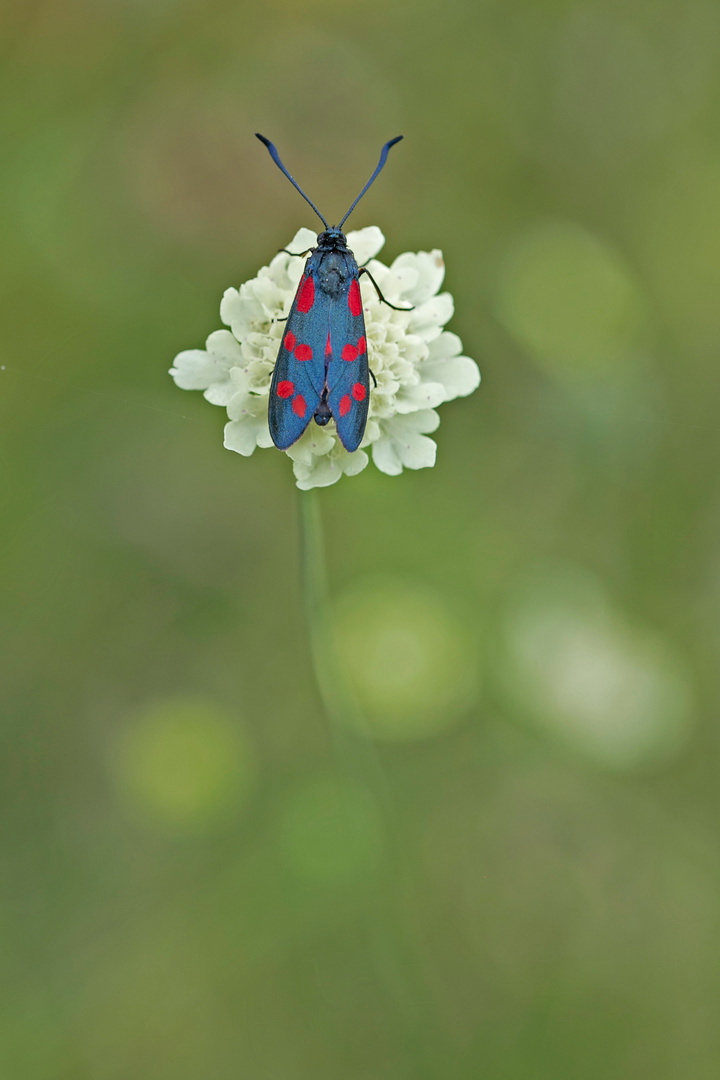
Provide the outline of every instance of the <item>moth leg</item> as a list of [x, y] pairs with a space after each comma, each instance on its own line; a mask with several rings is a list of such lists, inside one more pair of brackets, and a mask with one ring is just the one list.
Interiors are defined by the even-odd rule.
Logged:
[[369, 373], [371, 376], [373, 380], [375, 390], [377, 387], [377, 380], [373, 371], [370, 367], [369, 369]]
[[301, 253], [296, 253], [292, 252], [287, 249], [282, 248], [278, 250], [278, 253], [286, 253], [292, 256], [299, 257], [304, 257], [311, 253], [311, 252], [315, 250], [314, 248], [307, 249], [307, 250]]
[[415, 310], [413, 305], [407, 307], [399, 307], [386, 300], [376, 282], [369, 271], [366, 267], [360, 267], [358, 277], [365, 273], [372, 283], [381, 301], [394, 310], [401, 311]]

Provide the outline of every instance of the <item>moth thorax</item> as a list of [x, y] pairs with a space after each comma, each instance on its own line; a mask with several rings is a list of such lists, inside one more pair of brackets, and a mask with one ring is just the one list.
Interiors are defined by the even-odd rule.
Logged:
[[321, 275], [321, 284], [325, 292], [332, 296], [338, 295], [341, 291], [344, 285], [345, 275], [335, 266], [324, 271]]

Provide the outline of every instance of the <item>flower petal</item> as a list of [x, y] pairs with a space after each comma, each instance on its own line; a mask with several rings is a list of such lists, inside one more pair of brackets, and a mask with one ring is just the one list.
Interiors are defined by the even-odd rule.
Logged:
[[353, 253], [359, 266], [361, 266], [376, 256], [385, 244], [385, 236], [377, 226], [370, 226], [359, 230], [352, 231], [347, 234], [348, 246]]
[[190, 350], [178, 354], [170, 371], [177, 385], [183, 389], [204, 390], [206, 399], [215, 404], [226, 404], [234, 392], [230, 383], [230, 375], [237, 365], [243, 364], [242, 352], [239, 344], [227, 330], [222, 330], [211, 333], [206, 342], [207, 350]]
[[283, 254], [286, 261], [286, 271], [289, 284], [290, 294], [287, 298], [285, 310], [288, 311], [306, 265], [306, 258], [296, 257], [317, 245], [317, 235], [307, 228], [301, 228], [290, 243], [286, 245], [288, 251], [296, 254], [292, 255]]
[[233, 379], [229, 379], [221, 383], [213, 383], [203, 394], [204, 398], [211, 404], [222, 407], [227, 407], [230, 402], [237, 392], [238, 388]]
[[287, 250], [298, 254], [316, 246], [317, 240], [317, 234], [310, 229], [303, 226], [295, 235], [292, 241], [286, 245]]
[[445, 273], [445, 266], [441, 250], [435, 249], [431, 252], [405, 253], [397, 257], [390, 268], [394, 271], [401, 268], [413, 268], [417, 275], [416, 281], [413, 287], [404, 292], [404, 297], [417, 306], [421, 305], [437, 293], [443, 282]]
[[282, 294], [275, 283], [270, 276], [258, 276], [248, 285], [252, 287], [252, 292], [254, 296], [260, 303], [264, 309], [263, 316], [265, 321], [267, 321], [267, 316], [282, 308], [283, 304]]
[[271, 261], [268, 267], [261, 269], [258, 276], [266, 276], [274, 282], [284, 297], [292, 287], [288, 271], [291, 263], [295, 263], [297, 260], [289, 256], [284, 252], [278, 252]]
[[372, 444], [372, 452], [373, 462], [378, 470], [388, 475], [398, 475], [402, 473], [403, 469], [401, 460], [397, 451], [393, 440], [383, 435], [382, 437]]
[[286, 450], [287, 455], [294, 461], [309, 467], [313, 464], [315, 458], [329, 454], [336, 445], [336, 437], [334, 433], [311, 422], [299, 440]]
[[231, 287], [225, 291], [220, 307], [220, 317], [225, 324], [230, 326], [234, 336], [240, 341], [248, 334], [255, 330], [266, 329], [269, 321], [267, 312], [252, 288], [254, 282], [249, 282], [242, 285], [239, 290]]
[[330, 455], [314, 458], [310, 466], [295, 460], [293, 468], [296, 479], [296, 486], [302, 490], [308, 490], [312, 488], [329, 486], [337, 482], [343, 474], [348, 475], [355, 475], [365, 468], [369, 459], [362, 449], [350, 454], [343, 450], [343, 455]]
[[422, 433], [434, 431], [439, 423], [439, 418], [434, 411], [430, 410], [409, 416], [395, 416], [389, 420], [381, 421], [381, 435], [378, 441], [372, 444], [373, 461], [377, 468], [389, 475], [398, 475], [404, 467], [415, 469], [434, 466], [437, 448], [435, 442]]
[[395, 409], [398, 414], [407, 414], [416, 412], [420, 410], [432, 409], [441, 404], [446, 398], [446, 391], [444, 385], [439, 382], [426, 381], [415, 385], [407, 385], [399, 389], [395, 401]]
[[[227, 407], [227, 412], [231, 423], [225, 426], [225, 446], [242, 454], [250, 454], [255, 446], [268, 447], [272, 445], [268, 424], [268, 406], [267, 397], [250, 394], [240, 391], [234, 395]], [[240, 426], [252, 434], [253, 441], [251, 449], [240, 449], [249, 445], [247, 436], [240, 431]]]
[[453, 297], [448, 293], [444, 293], [430, 299], [416, 308], [410, 313], [408, 326], [410, 332], [416, 334], [426, 341], [430, 341], [439, 336], [445, 323], [449, 321], [454, 312]]
[[213, 358], [226, 370], [242, 363], [242, 351], [239, 343], [230, 331], [221, 329], [211, 333], [206, 340], [206, 348]]
[[233, 418], [224, 427], [224, 446], [244, 456], [250, 456], [256, 447], [266, 448], [272, 445], [267, 418], [267, 401], [249, 395], [237, 394], [228, 410], [230, 416], [232, 410]]
[[[413, 294], [419, 279], [419, 274], [413, 266], [392, 266], [382, 277], [382, 284], [371, 268], [372, 275], [377, 281], [385, 298], [396, 304], [401, 298], [406, 304], [408, 299]], [[373, 295], [377, 296], [372, 283]]]
[[349, 452], [342, 448], [342, 452], [336, 455], [335, 459], [345, 475], [352, 476], [359, 474], [367, 465], [369, 460], [368, 456], [364, 451], [360, 450]]
[[447, 331], [443, 331], [440, 335], [427, 345], [427, 359], [432, 360], [443, 359], [456, 356], [461, 354], [463, 348], [461, 339], [454, 333]]
[[227, 373], [218, 371], [218, 362], [204, 350], [185, 350], [176, 356], [169, 372], [178, 387], [187, 390], [204, 390], [220, 378], [225, 378]]
[[329, 456], [316, 458], [309, 464], [297, 461], [293, 462], [293, 470], [296, 480], [296, 486], [302, 490], [309, 490], [313, 488], [329, 486], [337, 482], [342, 477], [342, 472], [335, 464]]
[[378, 440], [380, 436], [380, 429], [378, 421], [371, 416], [368, 419], [367, 424], [361, 446], [364, 448], [369, 446], [374, 442]]
[[455, 398], [469, 395], [479, 386], [481, 378], [478, 366], [473, 360], [467, 357], [462, 356], [441, 360], [424, 362], [421, 366], [422, 379], [434, 380], [436, 384], [441, 384], [444, 389], [444, 395], [441, 401], [449, 401]]

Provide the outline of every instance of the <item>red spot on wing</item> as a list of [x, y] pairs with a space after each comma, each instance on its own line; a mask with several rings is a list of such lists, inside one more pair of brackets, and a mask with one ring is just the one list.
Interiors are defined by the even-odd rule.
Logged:
[[359, 283], [357, 278], [354, 278], [349, 289], [348, 300], [349, 308], [353, 316], [358, 316], [362, 314], [362, 301]]
[[304, 344], [300, 344], [296, 346], [294, 354], [297, 360], [303, 362], [311, 360], [313, 353], [311, 346]]
[[288, 331], [284, 339], [284, 347], [291, 353], [295, 347], [296, 341], [296, 337], [292, 331]]
[[358, 352], [361, 356], [366, 350], [366, 339], [364, 335], [359, 338], [357, 346]]
[[282, 380], [277, 384], [277, 394], [282, 398], [289, 398], [293, 393], [295, 388], [292, 381]]
[[356, 401], [360, 402], [364, 400], [366, 396], [366, 390], [363, 384], [359, 383], [355, 383], [352, 389], [352, 396]]
[[328, 356], [332, 355], [332, 350], [330, 336], [330, 331], [328, 334], [327, 341], [325, 351], [325, 355]]
[[306, 413], [306, 403], [304, 398], [300, 393], [293, 399], [292, 406], [292, 410], [298, 417], [303, 418]]
[[349, 395], [344, 395], [341, 399], [339, 403], [339, 413], [342, 418], [350, 411], [351, 407], [351, 400]]
[[358, 348], [348, 343], [343, 348], [341, 355], [343, 360], [351, 362], [357, 359], [358, 355]]
[[298, 295], [297, 310], [302, 313], [307, 313], [312, 308], [315, 297], [315, 290], [314, 281], [311, 276], [307, 276], [301, 284]]

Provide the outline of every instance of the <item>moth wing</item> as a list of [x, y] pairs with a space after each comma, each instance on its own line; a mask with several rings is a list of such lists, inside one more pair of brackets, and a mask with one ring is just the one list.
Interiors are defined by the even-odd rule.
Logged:
[[333, 302], [330, 313], [329, 334], [326, 347], [330, 353], [327, 376], [328, 390], [328, 404], [335, 420], [338, 436], [344, 448], [350, 452], [356, 451], [362, 441], [367, 421], [369, 402], [369, 368], [364, 318], [357, 273], [351, 280], [347, 290]]
[[316, 288], [314, 272], [308, 268], [299, 285], [288, 317], [273, 374], [269, 398], [268, 419], [271, 436], [276, 447], [285, 450], [299, 439], [309, 424], [321, 399], [325, 380], [325, 349], [327, 333], [329, 300], [325, 293]]

